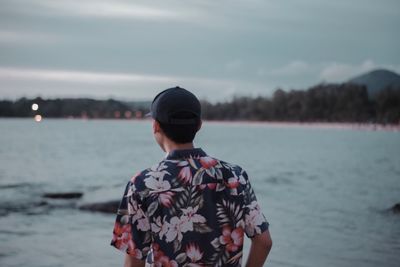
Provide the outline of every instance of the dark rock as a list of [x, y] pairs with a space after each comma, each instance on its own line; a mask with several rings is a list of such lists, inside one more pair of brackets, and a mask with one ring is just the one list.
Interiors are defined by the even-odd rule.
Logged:
[[395, 205], [390, 208], [390, 211], [396, 214], [400, 214], [400, 203], [396, 203]]
[[83, 195], [83, 193], [79, 192], [65, 192], [63, 193], [60, 192], [56, 193], [46, 193], [41, 196], [45, 198], [60, 199], [68, 199], [81, 198]]
[[111, 213], [116, 214], [120, 203], [119, 199], [114, 201], [111, 201], [99, 203], [86, 204], [79, 207], [79, 209], [84, 210], [96, 212]]

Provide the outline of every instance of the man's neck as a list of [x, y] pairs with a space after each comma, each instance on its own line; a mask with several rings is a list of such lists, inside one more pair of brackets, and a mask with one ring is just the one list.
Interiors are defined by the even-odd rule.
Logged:
[[173, 143], [174, 142], [169, 142], [164, 145], [165, 151], [167, 153], [169, 153], [174, 150], [192, 149], [194, 148], [194, 146], [193, 142], [181, 144]]

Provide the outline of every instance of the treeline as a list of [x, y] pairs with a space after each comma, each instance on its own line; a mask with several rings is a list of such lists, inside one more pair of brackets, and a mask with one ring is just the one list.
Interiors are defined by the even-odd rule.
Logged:
[[[141, 102], [137, 105], [130, 103], [126, 103], [112, 99], [104, 100], [97, 100], [85, 98], [69, 99], [43, 99], [39, 97], [33, 99], [21, 98], [15, 101], [5, 100], [0, 101], [0, 117], [32, 117], [35, 115], [39, 114], [44, 117], [51, 118], [124, 118], [129, 119], [133, 117], [141, 118], [147, 110], [147, 104], [145, 108]], [[34, 104], [36, 104], [38, 108], [37, 110], [32, 109]]]
[[205, 119], [214, 120], [243, 120], [266, 121], [309, 122], [349, 122], [393, 124], [400, 124], [400, 88], [387, 88], [382, 90], [373, 97], [369, 97], [367, 87], [353, 84], [321, 84], [306, 90], [292, 90], [288, 92], [281, 89], [277, 89], [270, 98], [266, 97], [237, 97], [229, 102], [211, 104], [207, 102], [203, 102], [203, 113]]
[[[306, 90], [295, 90], [285, 91], [278, 88], [271, 97], [235, 97], [231, 101], [214, 104], [206, 101], [202, 101], [203, 113], [203, 118], [209, 120], [241, 120], [264, 121], [313, 122], [348, 122], [394, 124], [400, 124], [400, 88], [386, 88], [370, 98], [366, 87], [353, 84], [321, 84]], [[151, 102], [124, 102], [111, 99], [105, 100], [97, 100], [84, 98], [80, 99], [43, 99], [38, 97], [33, 99], [21, 98], [15, 101], [5, 100], [0, 101], [0, 117], [32, 117], [38, 114], [44, 117], [63, 118], [142, 118], [148, 111]], [[31, 109], [33, 104], [38, 104], [38, 110]]]

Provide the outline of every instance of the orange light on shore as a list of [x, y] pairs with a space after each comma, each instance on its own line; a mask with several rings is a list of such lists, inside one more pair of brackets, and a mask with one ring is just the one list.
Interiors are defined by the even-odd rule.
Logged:
[[132, 116], [132, 112], [128, 110], [127, 111], [126, 110], [124, 114], [125, 118], [130, 119]]
[[140, 119], [143, 118], [143, 115], [142, 111], [136, 111], [135, 113], [135, 117], [136, 119]]
[[121, 112], [119, 111], [114, 111], [114, 118], [120, 118], [121, 116]]
[[33, 103], [31, 107], [33, 111], [37, 111], [39, 107], [39, 105], [35, 103]]
[[36, 122], [40, 122], [42, 120], [42, 116], [40, 115], [35, 115], [34, 119]]

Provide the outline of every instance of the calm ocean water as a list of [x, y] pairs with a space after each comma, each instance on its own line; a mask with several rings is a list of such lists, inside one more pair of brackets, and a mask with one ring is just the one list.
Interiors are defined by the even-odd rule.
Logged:
[[[247, 170], [265, 215], [269, 221], [274, 245], [266, 266], [308, 266], [312, 267], [329, 266], [400, 266], [400, 217], [384, 211], [395, 203], [400, 202], [400, 132], [380, 132], [345, 129], [322, 129], [306, 127], [288, 127], [263, 124], [247, 124], [205, 123], [197, 139], [196, 145], [203, 148], [208, 154], [240, 165]], [[160, 160], [164, 155], [152, 139], [150, 122], [144, 121], [66, 120], [45, 120], [39, 123], [26, 119], [1, 119], [0, 127], [0, 267], [21, 266], [39, 267], [76, 266], [122, 266], [123, 254], [109, 246], [114, 220], [114, 215], [85, 212], [75, 208], [80, 204], [119, 199], [126, 183], [132, 175]], [[51, 200], [44, 206], [43, 192], [82, 191], [85, 197], [77, 201]]]

